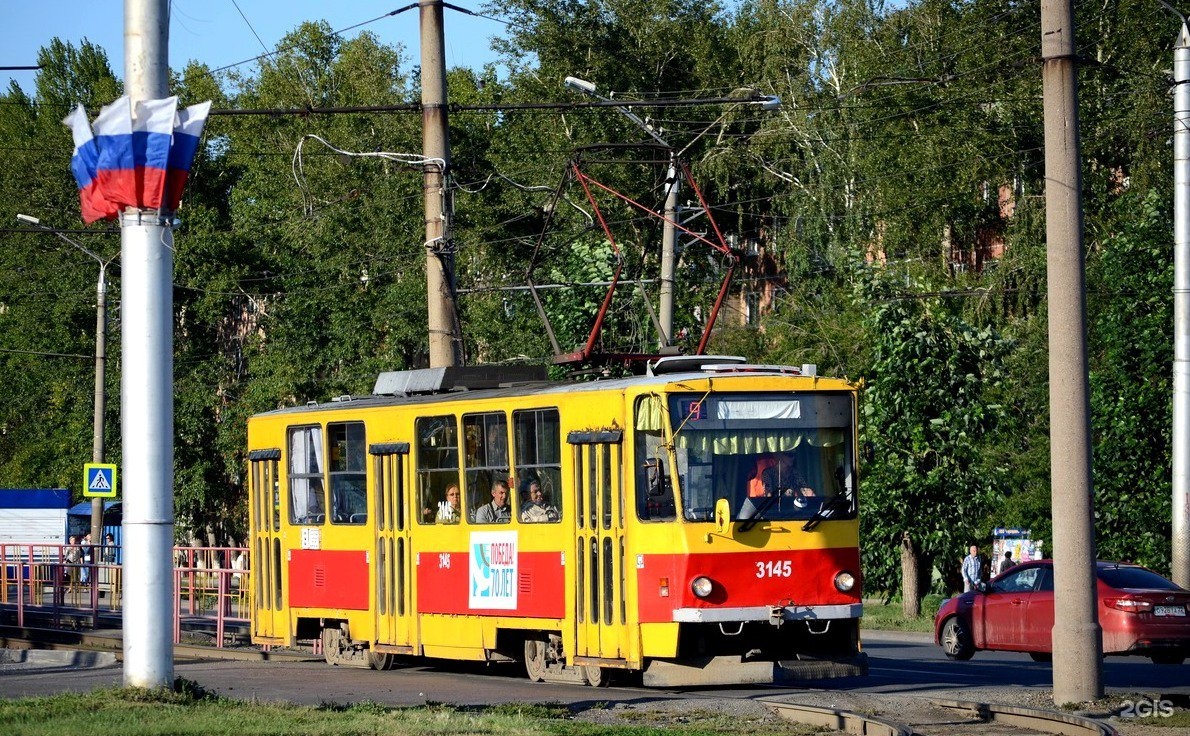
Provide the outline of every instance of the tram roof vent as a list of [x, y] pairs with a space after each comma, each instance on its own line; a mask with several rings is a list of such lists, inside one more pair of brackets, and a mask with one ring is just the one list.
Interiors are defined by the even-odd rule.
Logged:
[[389, 395], [402, 396], [482, 389], [500, 388], [522, 383], [543, 381], [547, 379], [546, 368], [542, 366], [512, 365], [478, 365], [431, 368], [384, 372], [379, 375], [372, 391], [373, 395]]
[[746, 364], [746, 358], [738, 356], [680, 355], [663, 357], [648, 363], [648, 375], [658, 375], [672, 373], [713, 370], [719, 366], [731, 367]]

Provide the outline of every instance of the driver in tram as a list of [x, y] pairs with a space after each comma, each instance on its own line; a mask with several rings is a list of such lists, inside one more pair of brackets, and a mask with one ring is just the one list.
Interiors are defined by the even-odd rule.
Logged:
[[779, 497], [790, 497], [795, 508], [805, 508], [812, 502], [808, 499], [816, 499], [816, 493], [799, 470], [792, 456], [785, 453], [765, 453], [758, 457], [754, 467], [747, 480], [747, 497], [740, 509], [738, 519], [750, 519]]

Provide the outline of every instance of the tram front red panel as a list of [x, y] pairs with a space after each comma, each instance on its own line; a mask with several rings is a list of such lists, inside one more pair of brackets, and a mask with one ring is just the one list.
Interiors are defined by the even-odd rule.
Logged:
[[369, 568], [366, 551], [290, 550], [289, 567], [289, 602], [291, 607], [326, 608], [365, 610], [369, 609]]
[[[861, 601], [858, 548], [846, 548], [698, 554], [646, 554], [638, 562], [639, 612], [641, 622], [672, 622], [674, 609], [682, 608], [740, 608], [762, 606], [800, 606], [855, 604]], [[690, 584], [697, 575], [712, 579], [714, 590], [709, 599], [701, 599], [693, 595]], [[856, 576], [857, 585], [851, 592], [843, 593], [834, 588], [834, 576], [841, 571], [847, 571]]]
[[536, 552], [518, 552], [517, 557], [518, 568], [516, 578], [517, 592], [515, 609], [469, 608], [470, 561], [468, 552], [426, 552], [419, 553], [417, 584], [418, 609], [420, 613], [487, 615], [561, 619], [565, 613], [565, 574], [560, 551]]

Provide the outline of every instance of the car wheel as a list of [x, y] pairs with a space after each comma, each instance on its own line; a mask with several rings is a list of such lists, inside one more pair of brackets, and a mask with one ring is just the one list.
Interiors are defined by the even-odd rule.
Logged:
[[1052, 653], [1046, 652], [1030, 652], [1029, 655], [1034, 662], [1052, 662]]
[[1179, 665], [1183, 663], [1185, 659], [1185, 655], [1177, 652], [1164, 652], [1162, 653], [1155, 653], [1150, 656], [1151, 661], [1156, 664], [1171, 665]]
[[941, 636], [941, 646], [946, 656], [951, 659], [958, 660], [968, 660], [973, 656], [975, 649], [969, 633], [961, 621], [956, 617], [951, 617], [943, 625]]

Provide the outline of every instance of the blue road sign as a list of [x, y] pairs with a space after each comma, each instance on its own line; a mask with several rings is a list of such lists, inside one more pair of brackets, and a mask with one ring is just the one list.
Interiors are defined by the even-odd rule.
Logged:
[[84, 496], [91, 497], [114, 498], [117, 494], [117, 478], [116, 465], [101, 463], [89, 463], [84, 465]]

